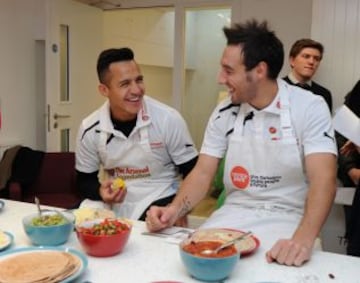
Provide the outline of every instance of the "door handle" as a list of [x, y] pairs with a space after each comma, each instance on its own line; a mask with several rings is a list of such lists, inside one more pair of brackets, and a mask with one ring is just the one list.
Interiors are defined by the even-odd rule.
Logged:
[[54, 119], [56, 120], [60, 118], [68, 118], [72, 116], [68, 115], [64, 115], [55, 113], [53, 116]]
[[50, 117], [50, 106], [48, 103], [47, 107], [47, 111], [46, 115], [47, 119], [47, 131], [49, 132], [51, 131], [51, 127], [50, 124], [51, 126]]

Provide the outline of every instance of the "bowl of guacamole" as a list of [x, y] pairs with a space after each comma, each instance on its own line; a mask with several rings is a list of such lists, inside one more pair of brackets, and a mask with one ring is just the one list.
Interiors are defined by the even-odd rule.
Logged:
[[48, 211], [42, 213], [41, 218], [38, 213], [34, 213], [26, 216], [23, 219], [23, 227], [26, 234], [33, 245], [54, 246], [60, 245], [65, 243], [68, 241], [69, 237], [74, 230], [74, 217], [71, 213], [61, 212], [61, 214], [54, 211]]

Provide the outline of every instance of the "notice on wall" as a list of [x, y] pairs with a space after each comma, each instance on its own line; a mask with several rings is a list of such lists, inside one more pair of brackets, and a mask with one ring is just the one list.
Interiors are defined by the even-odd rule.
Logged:
[[346, 105], [342, 105], [336, 112], [334, 117], [333, 119], [333, 123], [335, 130], [348, 139], [358, 146], [360, 146], [360, 121], [359, 117], [352, 112]]

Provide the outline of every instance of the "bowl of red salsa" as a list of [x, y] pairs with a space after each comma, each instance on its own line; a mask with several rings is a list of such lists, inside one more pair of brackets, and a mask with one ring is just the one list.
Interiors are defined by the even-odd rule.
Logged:
[[86, 253], [92, 256], [100, 257], [104, 257], [113, 256], [122, 252], [125, 246], [128, 241], [131, 231], [132, 226], [130, 222], [126, 220], [120, 219], [113, 219], [108, 218], [104, 219], [100, 219], [85, 221], [80, 224], [76, 225], [76, 231], [77, 237], [82, 247]]
[[214, 249], [220, 246], [224, 242], [211, 240], [202, 240], [198, 241], [191, 238], [189, 239], [185, 239], [180, 245], [180, 257], [189, 274], [196, 279], [207, 282], [214, 282], [221, 281], [229, 277], [234, 269], [240, 258], [240, 253], [236, 246], [232, 245], [219, 251], [218, 253], [212, 254], [203, 254], [202, 251], [208, 249]]

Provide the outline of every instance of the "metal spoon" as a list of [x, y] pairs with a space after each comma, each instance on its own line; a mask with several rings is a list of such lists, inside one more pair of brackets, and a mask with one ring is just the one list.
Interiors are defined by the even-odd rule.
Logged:
[[242, 240], [253, 232], [249, 231], [229, 241], [224, 243], [215, 249], [214, 250], [208, 249], [201, 251], [201, 254], [207, 255], [219, 253], [218, 252], [221, 250], [229, 246], [230, 246], [236, 242]]
[[44, 217], [42, 213], [45, 212], [54, 212], [63, 218], [65, 222], [70, 222], [70, 220], [61, 212], [57, 210], [53, 209], [41, 209], [40, 206], [40, 201], [38, 197], [35, 197], [34, 199], [38, 210], [39, 218], [42, 219]]
[[34, 198], [38, 211], [38, 213], [41, 220], [42, 217], [42, 211], [41, 211], [39, 198], [35, 196], [35, 198]]

